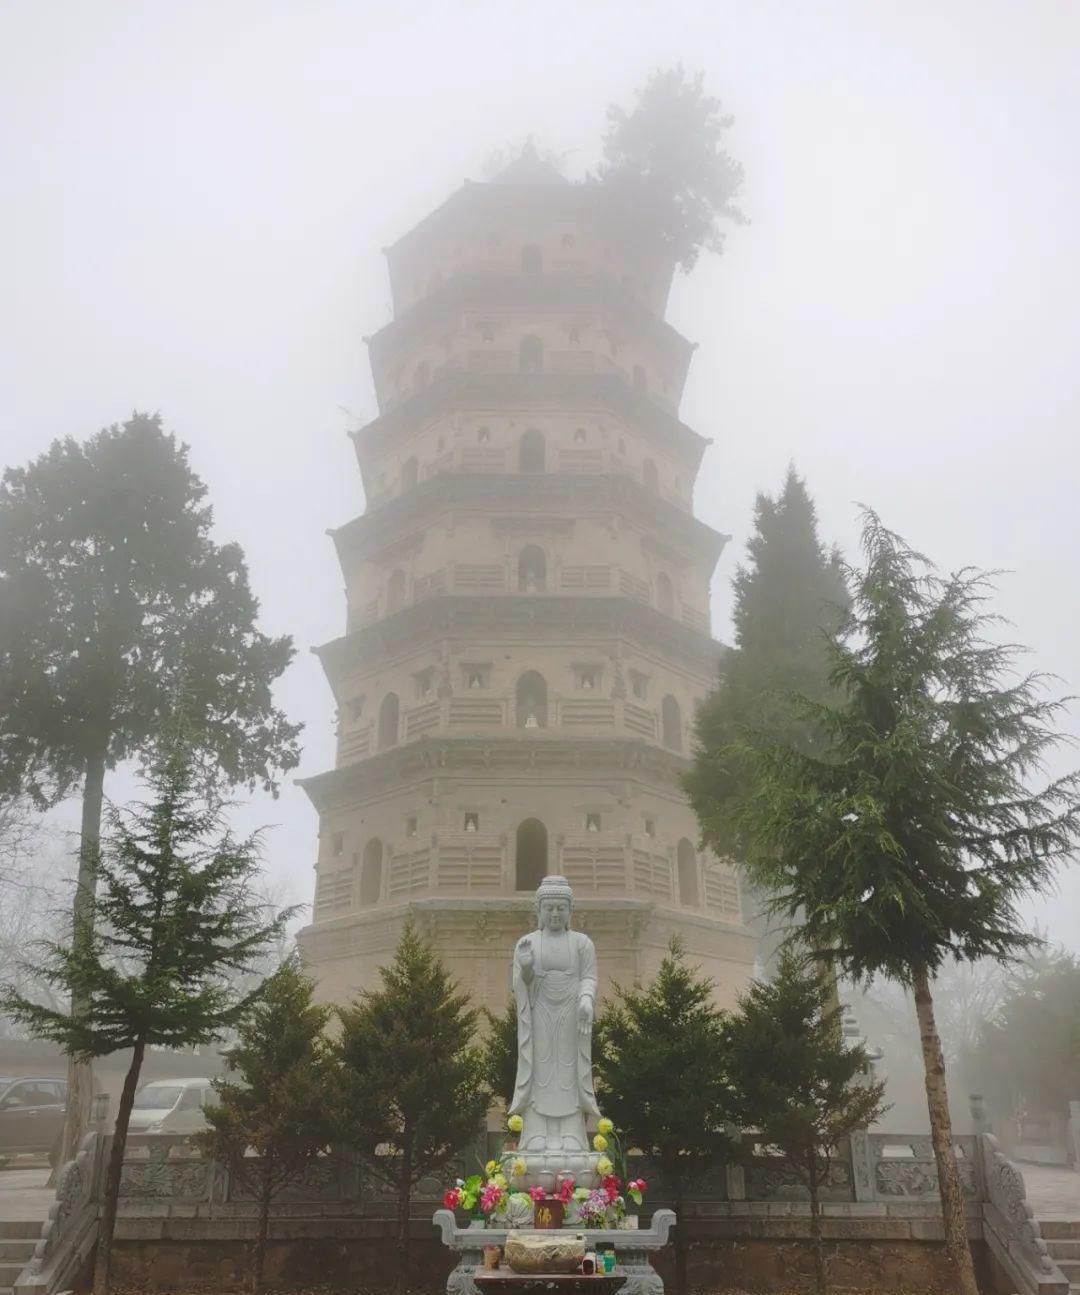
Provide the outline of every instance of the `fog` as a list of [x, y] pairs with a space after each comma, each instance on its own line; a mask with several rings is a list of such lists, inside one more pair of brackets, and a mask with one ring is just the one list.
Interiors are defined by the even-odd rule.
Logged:
[[[1005, 567], [998, 604], [1038, 666], [1080, 686], [1077, 491], [1080, 408], [1080, 7], [1055, 0], [922, 0], [639, 4], [358, 3], [189, 0], [185, 5], [8, 1], [0, 15], [0, 257], [0, 463], [25, 463], [62, 435], [83, 438], [138, 409], [160, 410], [210, 488], [219, 537], [243, 544], [268, 633], [292, 633], [299, 652], [277, 695], [291, 717], [307, 723], [301, 777], [332, 766], [332, 698], [310, 648], [344, 631], [341, 574], [326, 532], [364, 507], [347, 431], [376, 412], [362, 337], [389, 320], [389, 289], [381, 252], [468, 177], [483, 178], [492, 151], [535, 137], [575, 178], [595, 163], [607, 103], [625, 102], [653, 68], [682, 59], [737, 118], [727, 144], [747, 169], [739, 203], [752, 221], [675, 286], [669, 320], [698, 344], [681, 417], [714, 441], [697, 482], [696, 512], [732, 538], [713, 580], [714, 633], [728, 637], [732, 578], [749, 530], [755, 491], [777, 489], [790, 459], [807, 478], [826, 538], [854, 555], [859, 500], [944, 566]], [[266, 842], [269, 869], [298, 902], [311, 901], [317, 823], [304, 794], [290, 783], [276, 803], [259, 796], [243, 810], [245, 824], [278, 823]], [[1030, 911], [1055, 940], [1080, 950], [1080, 879], [1074, 871]]]

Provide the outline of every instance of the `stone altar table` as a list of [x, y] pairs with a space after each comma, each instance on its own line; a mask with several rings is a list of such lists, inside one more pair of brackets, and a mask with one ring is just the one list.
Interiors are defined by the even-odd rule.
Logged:
[[[651, 1265], [650, 1254], [668, 1244], [670, 1231], [676, 1220], [674, 1211], [661, 1209], [654, 1212], [649, 1228], [629, 1229], [572, 1229], [585, 1235], [591, 1247], [607, 1244], [615, 1250], [618, 1273], [627, 1278], [618, 1295], [663, 1295], [663, 1280]], [[434, 1212], [433, 1222], [440, 1232], [443, 1243], [458, 1254], [458, 1261], [447, 1281], [447, 1295], [481, 1295], [475, 1281], [475, 1270], [482, 1267], [484, 1246], [504, 1246], [509, 1228], [473, 1227], [459, 1228], [453, 1211], [444, 1209]]]

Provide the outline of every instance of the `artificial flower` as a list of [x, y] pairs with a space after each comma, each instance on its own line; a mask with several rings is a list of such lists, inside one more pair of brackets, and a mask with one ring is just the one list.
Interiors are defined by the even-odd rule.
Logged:
[[517, 1157], [512, 1160], [510, 1167], [511, 1176], [519, 1178], [523, 1176], [527, 1171], [527, 1163], [523, 1157]]
[[598, 1129], [599, 1133], [606, 1136], [611, 1134], [614, 1130], [613, 1122], [609, 1119], [603, 1116], [598, 1122]]
[[532, 1201], [537, 1203], [545, 1200], [547, 1194], [544, 1189], [538, 1186], [534, 1186], [529, 1189], [528, 1194]]
[[455, 1209], [461, 1204], [461, 1193], [456, 1187], [447, 1191], [444, 1195], [443, 1201], [446, 1208], [451, 1209]]
[[607, 1195], [610, 1202], [614, 1203], [618, 1195], [620, 1184], [619, 1178], [613, 1175], [609, 1175], [602, 1180], [601, 1186]]
[[603, 1152], [607, 1150], [608, 1144], [607, 1140], [601, 1133], [597, 1133], [593, 1139], [593, 1149], [598, 1152]]
[[640, 1206], [646, 1189], [646, 1184], [644, 1180], [639, 1178], [628, 1182], [626, 1188], [626, 1192], [636, 1204]]
[[490, 1183], [503, 1191], [507, 1190], [509, 1185], [506, 1176], [500, 1172], [496, 1172], [490, 1179]]
[[606, 1155], [602, 1155], [598, 1160], [596, 1164], [596, 1171], [603, 1177], [611, 1174], [613, 1170], [613, 1165], [610, 1159]]
[[482, 1190], [480, 1197], [480, 1208], [486, 1214], [491, 1214], [498, 1206], [504, 1197], [504, 1189], [495, 1183], [491, 1183]]
[[495, 1172], [498, 1166], [495, 1160], [489, 1160], [485, 1167], [485, 1174], [490, 1178]]
[[510, 1131], [514, 1133], [520, 1133], [523, 1129], [523, 1118], [519, 1115], [511, 1115], [507, 1121], [507, 1126]]

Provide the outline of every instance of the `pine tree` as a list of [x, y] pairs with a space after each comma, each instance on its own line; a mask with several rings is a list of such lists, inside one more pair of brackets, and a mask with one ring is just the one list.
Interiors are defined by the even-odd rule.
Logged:
[[[271, 687], [294, 655], [290, 638], [269, 638], [256, 628], [257, 607], [239, 546], [215, 544], [205, 486], [189, 466], [187, 448], [162, 430], [160, 417], [136, 413], [121, 427], [113, 425], [81, 444], [68, 437], [26, 467], [6, 469], [0, 484], [0, 797], [25, 791], [43, 808], [81, 788], [82, 812], [79, 874], [74, 894], [77, 939], [90, 929], [106, 770], [152, 752], [175, 706], [183, 704], [199, 754], [227, 784], [276, 789], [276, 770], [287, 771], [298, 763], [297, 727], [272, 702]], [[90, 1111], [89, 1067], [74, 1065], [71, 1069], [64, 1159], [74, 1155]]]
[[331, 1009], [312, 1002], [313, 986], [292, 957], [268, 980], [262, 997], [239, 1030], [238, 1042], [227, 1053], [227, 1073], [237, 1078], [216, 1081], [217, 1103], [204, 1110], [209, 1128], [195, 1137], [204, 1154], [227, 1166], [231, 1179], [253, 1193], [260, 1211], [251, 1264], [252, 1291], [262, 1287], [271, 1203], [286, 1186], [300, 1178], [309, 1165], [335, 1141], [340, 1123], [332, 1095], [336, 1091], [337, 1069], [334, 1050], [324, 1034]]
[[762, 1141], [779, 1146], [804, 1182], [809, 1194], [816, 1284], [819, 1295], [825, 1295], [827, 1287], [821, 1223], [820, 1191], [828, 1182], [831, 1160], [842, 1143], [854, 1132], [865, 1129], [883, 1115], [885, 1083], [867, 1080], [869, 1058], [863, 1048], [844, 1044], [830, 979], [822, 976], [820, 968], [787, 952], [781, 955], [777, 976], [771, 983], [755, 982], [740, 999], [739, 1010], [727, 1023], [726, 1054], [735, 1111], [742, 1128], [759, 1130]]
[[66, 1012], [31, 1001], [9, 990], [0, 999], [7, 1012], [36, 1036], [59, 1042], [72, 1057], [88, 1059], [130, 1049], [132, 1056], [120, 1098], [107, 1173], [94, 1276], [94, 1295], [107, 1295], [114, 1226], [130, 1115], [146, 1048], [153, 1046], [179, 1048], [214, 1041], [244, 1016], [258, 991], [242, 995], [229, 985], [228, 973], [248, 971], [292, 914], [289, 910], [268, 921], [251, 888], [259, 868], [254, 841], [233, 841], [227, 834], [209, 842], [220, 830], [220, 812], [196, 795], [196, 772], [190, 755], [178, 742], [156, 759], [147, 776], [153, 802], [110, 813], [110, 837], [98, 860], [99, 892], [77, 918], [86, 928], [68, 944], [52, 943], [38, 975], [70, 994], [81, 1010]]
[[[682, 947], [674, 940], [653, 981], [644, 988], [615, 987], [614, 995], [597, 1020], [596, 1078], [600, 1106], [620, 1131], [624, 1144], [635, 1146], [658, 1163], [680, 1218], [684, 1195], [696, 1180], [733, 1148], [725, 1127], [731, 1112], [723, 1039], [725, 1016], [713, 1003], [714, 984], [686, 964]], [[682, 1227], [676, 1229], [675, 1244], [678, 1291], [687, 1292], [687, 1249]]]
[[486, 1081], [494, 1096], [502, 1099], [509, 1108], [515, 1091], [518, 1057], [517, 1010], [512, 997], [503, 1013], [496, 1015], [485, 1007], [482, 1012], [488, 1026], [483, 1047], [483, 1053]]
[[411, 925], [406, 925], [391, 965], [380, 969], [381, 989], [363, 992], [351, 1007], [340, 1009], [343, 1106], [347, 1136], [365, 1158], [369, 1167], [397, 1193], [398, 1278], [403, 1287], [408, 1279], [410, 1248], [410, 1207], [412, 1194], [420, 1179], [442, 1171], [479, 1133], [492, 1096], [484, 1078], [483, 1054], [474, 1044], [479, 1015]]
[[[754, 533], [747, 544], [748, 564], [739, 568], [734, 581], [734, 647], [725, 656], [718, 685], [699, 708], [695, 723], [697, 742], [694, 767], [684, 778], [684, 785], [704, 831], [720, 854], [739, 859], [740, 842], [726, 828], [725, 806], [738, 792], [737, 769], [720, 754], [749, 729], [810, 751], [823, 740], [817, 725], [791, 705], [792, 693], [822, 699], [828, 695], [828, 634], [836, 632], [847, 612], [848, 598], [841, 560], [835, 551], [828, 553], [820, 543], [814, 506], [803, 482], [791, 467], [776, 499], [761, 493], [756, 500]], [[767, 898], [744, 887], [747, 916], [758, 933], [766, 961], [770, 961], [777, 942], [765, 929], [762, 914]]]
[[946, 1246], [958, 1295], [977, 1295], [951, 1130], [944, 1059], [934, 1014], [932, 980], [946, 959], [1013, 958], [1031, 944], [1016, 907], [1025, 894], [1043, 889], [1080, 839], [1080, 774], [1073, 773], [1031, 790], [1044, 758], [1061, 740], [1053, 727], [1065, 703], [1045, 698], [1045, 678], [1015, 673], [1017, 647], [990, 640], [994, 619], [983, 609], [990, 591], [985, 575], [967, 570], [945, 578], [866, 510], [863, 527], [864, 570], [849, 572], [854, 601], [848, 620], [829, 641], [831, 705], [803, 697], [798, 713], [827, 738], [818, 751], [762, 737], [711, 754], [719, 763], [736, 767], [743, 793], [725, 806], [726, 821], [702, 820], [704, 839], [738, 833], [746, 844], [744, 867], [784, 916], [801, 918], [800, 939], [818, 957], [829, 957], [856, 982], [878, 974], [913, 990], [922, 1048], [929, 1116], [942, 1201]]

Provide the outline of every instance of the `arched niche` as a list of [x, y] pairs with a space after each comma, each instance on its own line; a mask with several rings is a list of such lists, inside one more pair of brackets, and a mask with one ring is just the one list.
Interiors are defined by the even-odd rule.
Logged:
[[518, 466], [521, 473], [541, 473], [545, 472], [546, 456], [545, 438], [542, 433], [535, 429], [528, 429], [522, 435], [519, 443]]
[[398, 611], [404, 604], [406, 599], [406, 577], [404, 571], [400, 568], [395, 568], [389, 579], [387, 589], [387, 614]]
[[681, 711], [678, 703], [672, 695], [668, 694], [662, 699], [661, 708], [662, 743], [666, 748], [676, 751], [682, 751], [682, 734]]
[[400, 703], [397, 694], [391, 692], [386, 695], [380, 704], [378, 726], [378, 750], [385, 750], [397, 745], [399, 732]]
[[526, 593], [544, 592], [546, 586], [546, 556], [543, 549], [536, 545], [529, 544], [522, 549], [518, 561], [518, 591]]
[[547, 690], [545, 678], [538, 671], [529, 671], [522, 675], [518, 681], [515, 694], [516, 706], [516, 723], [518, 728], [543, 728], [547, 726]]
[[696, 853], [692, 844], [687, 838], [682, 838], [677, 844], [677, 874], [678, 900], [681, 905], [696, 907], [700, 906], [700, 897]]
[[542, 339], [536, 335], [530, 334], [523, 337], [519, 344], [519, 370], [526, 373], [543, 371], [544, 365], [544, 347]]
[[535, 891], [548, 872], [548, 834], [545, 825], [535, 817], [523, 821], [518, 827], [516, 835], [515, 862], [515, 891]]
[[359, 887], [359, 903], [361, 907], [370, 907], [376, 905], [381, 897], [383, 865], [383, 844], [378, 838], [372, 838], [365, 846], [362, 859]]

